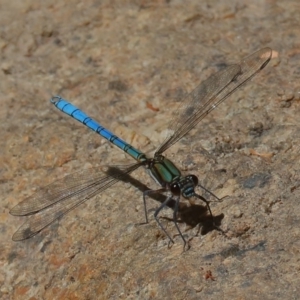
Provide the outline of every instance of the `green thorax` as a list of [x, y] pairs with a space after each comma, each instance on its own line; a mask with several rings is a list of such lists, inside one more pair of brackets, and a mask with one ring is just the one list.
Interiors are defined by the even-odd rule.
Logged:
[[158, 156], [153, 158], [149, 164], [148, 167], [150, 174], [157, 183], [164, 187], [180, 177], [181, 173], [178, 168], [174, 165], [174, 163], [165, 157], [161, 155]]

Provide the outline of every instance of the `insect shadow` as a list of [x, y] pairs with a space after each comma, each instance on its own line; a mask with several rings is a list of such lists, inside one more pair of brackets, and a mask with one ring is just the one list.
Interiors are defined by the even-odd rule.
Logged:
[[[191, 204], [180, 202], [178, 210], [178, 223], [185, 223], [188, 227], [187, 231], [194, 228], [199, 225], [199, 228], [196, 236], [200, 233], [201, 235], [205, 235], [211, 231], [218, 230], [218, 227], [221, 226], [222, 219], [224, 218], [224, 214], [222, 213], [213, 217], [213, 220], [209, 213], [206, 205], [196, 204]], [[128, 174], [124, 174], [117, 166], [108, 166], [105, 173], [125, 183], [129, 183], [143, 193], [151, 189], [148, 186]], [[167, 199], [167, 195], [160, 193], [150, 193], [147, 197], [151, 198], [156, 201], [163, 203]], [[173, 199], [167, 203], [167, 207], [168, 207], [174, 210], [176, 203]], [[173, 218], [164, 217], [160, 217], [169, 221], [174, 221]], [[146, 224], [146, 222], [136, 224], [138, 225], [142, 225]]]

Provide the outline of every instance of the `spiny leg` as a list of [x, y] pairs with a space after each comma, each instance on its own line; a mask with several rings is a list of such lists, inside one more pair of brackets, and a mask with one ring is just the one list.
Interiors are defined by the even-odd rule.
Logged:
[[194, 195], [194, 196], [201, 200], [205, 202], [208, 210], [211, 216], [213, 222], [214, 224], [214, 218], [211, 210], [209, 205], [209, 201], [204, 198], [204, 197], [197, 194]]
[[[157, 208], [154, 214], [154, 216], [158, 224], [163, 231], [172, 243], [174, 244], [174, 241], [173, 240], [163, 226], [159, 220], [157, 216], [158, 216], [159, 212], [172, 200], [173, 200], [172, 195], [170, 195], [161, 205], [158, 209]], [[182, 233], [179, 230], [180, 234]], [[183, 237], [182, 234], [181, 236]], [[177, 227], [177, 224], [176, 225]]]
[[159, 189], [157, 190], [147, 190], [143, 192], [143, 197], [144, 209], [146, 222], [144, 223], [147, 224], [148, 222], [148, 216], [146, 202], [146, 196], [150, 195], [151, 194], [162, 193], [166, 191], [165, 189]]
[[[213, 193], [209, 190], [207, 189], [203, 186], [199, 184], [197, 185], [206, 192], [213, 196], [215, 198], [219, 201], [223, 201], [221, 200], [225, 197], [222, 197], [222, 199], [218, 197]], [[207, 202], [206, 198], [205, 200], [201, 198], [201, 200], [204, 200], [202, 201]]]
[[[184, 245], [183, 248], [185, 252], [185, 250], [186, 244], [187, 244], [186, 240], [183, 235], [178, 225], [177, 220], [177, 215], [179, 208], [179, 206], [180, 196], [177, 196], [175, 202], [175, 207], [173, 213], [173, 220], [177, 229], [177, 230], [183, 241]], [[190, 246], [188, 243], [188, 248], [186, 250], [189, 250]]]
[[[216, 225], [214, 217], [210, 208], [209, 201], [204, 198], [204, 197], [197, 194], [194, 195], [194, 196], [201, 200], [205, 202], [208, 210], [212, 219], [212, 223], [214, 228], [219, 231], [224, 235], [225, 235], [224, 231], [218, 226]], [[212, 193], [210, 194], [214, 195], [218, 200], [219, 198]]]

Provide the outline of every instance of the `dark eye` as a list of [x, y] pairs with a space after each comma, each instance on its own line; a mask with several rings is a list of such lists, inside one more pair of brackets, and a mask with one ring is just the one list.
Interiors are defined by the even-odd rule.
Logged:
[[173, 195], [175, 196], [179, 196], [181, 192], [179, 185], [176, 183], [172, 183], [170, 186], [170, 190]]
[[195, 187], [196, 186], [198, 185], [198, 180], [197, 176], [193, 175], [189, 175], [189, 177], [193, 182]]

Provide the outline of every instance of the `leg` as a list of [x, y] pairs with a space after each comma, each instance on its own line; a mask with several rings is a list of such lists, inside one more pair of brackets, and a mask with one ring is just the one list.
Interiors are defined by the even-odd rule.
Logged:
[[[208, 210], [211, 216], [213, 225], [214, 228], [219, 231], [224, 235], [225, 234], [223, 230], [218, 226], [215, 223], [213, 215], [209, 205], [209, 201], [207, 200], [203, 197], [197, 194], [193, 195], [198, 198], [199, 199], [200, 199], [205, 202]], [[219, 198], [215, 196], [218, 200]], [[213, 195], [215, 194], [210, 193]]]
[[[173, 213], [173, 220], [177, 229], [177, 230], [183, 241], [184, 245], [185, 246], [183, 248], [185, 252], [185, 249], [187, 243], [178, 225], [177, 220], [177, 216], [179, 205], [180, 197], [179, 195], [176, 199], [175, 206]], [[190, 246], [188, 243], [188, 248], [186, 250], [189, 250]]]
[[[213, 193], [209, 190], [207, 189], [203, 186], [199, 184], [198, 185], [199, 187], [203, 189], [203, 190], [211, 195], [219, 201], [221, 201], [223, 200], [219, 198]], [[204, 202], [206, 202], [208, 201], [201, 198]]]
[[[172, 243], [174, 244], [174, 242], [173, 240], [162, 225], [157, 217], [159, 213], [168, 203], [169, 202], [173, 199], [171, 194], [171, 196], [168, 196], [168, 197], [155, 212], [154, 215], [155, 218], [159, 226], [163, 231]], [[184, 239], [179, 229], [178, 229], [182, 237]], [[176, 204], [178, 206], [178, 205], [177, 202], [179, 202], [179, 201], [176, 201]], [[175, 213], [176, 208], [176, 206], [174, 211]], [[177, 227], [178, 228], [178, 225], [175, 223]], [[177, 208], [178, 211], [178, 207]]]
[[151, 195], [149, 194], [162, 193], [166, 191], [165, 189], [159, 189], [157, 190], [148, 190], [144, 192], [143, 193], [143, 200], [144, 206], [146, 225], [148, 222], [148, 216], [146, 204], [146, 196]]
[[194, 196], [201, 200], [205, 202], [208, 210], [212, 218], [212, 221], [214, 219], [212, 213], [212, 212], [209, 205], [209, 201], [207, 200], [203, 197], [197, 194], [194, 195]]

